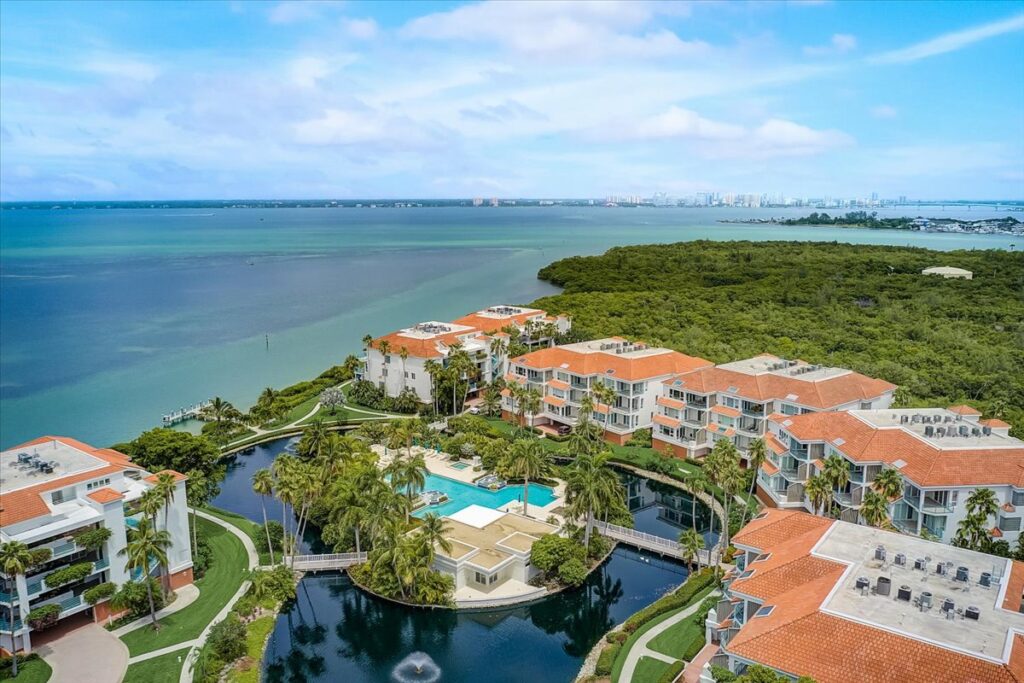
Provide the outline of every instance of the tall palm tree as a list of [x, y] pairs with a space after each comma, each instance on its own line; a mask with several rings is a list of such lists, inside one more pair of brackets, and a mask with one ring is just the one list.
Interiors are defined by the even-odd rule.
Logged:
[[820, 514], [825, 508], [832, 497], [832, 486], [823, 475], [813, 475], [805, 482], [805, 492], [812, 505], [814, 514]]
[[272, 474], [268, 468], [262, 468], [253, 475], [252, 481], [253, 491], [260, 496], [263, 519], [263, 524], [267, 540], [271, 564], [275, 564], [274, 553], [272, 545], [272, 539], [270, 534], [266, 506], [266, 497], [273, 495], [275, 482]]
[[419, 528], [421, 533], [424, 537], [425, 542], [430, 546], [439, 548], [447, 554], [450, 555], [453, 549], [450, 541], [444, 534], [450, 529], [445, 519], [434, 513], [427, 513], [422, 518], [422, 523]]
[[848, 484], [850, 477], [849, 463], [843, 458], [837, 455], [831, 455], [824, 460], [824, 468], [822, 475], [835, 491], [840, 491]]
[[567, 502], [575, 517], [585, 517], [584, 546], [588, 549], [595, 516], [611, 508], [616, 499], [623, 500], [624, 494], [620, 480], [609, 464], [610, 453], [605, 452], [597, 454], [583, 453], [578, 455], [568, 471], [566, 478], [566, 490]]
[[[692, 527], [694, 531], [700, 531], [697, 529], [696, 506], [699, 495], [709, 492], [711, 483], [707, 475], [702, 468], [696, 468], [686, 479], [686, 484], [691, 494], [691, 507]], [[714, 533], [714, 522], [716, 515], [714, 509], [711, 509], [710, 524], [709, 532]]]
[[535, 440], [521, 440], [514, 442], [508, 452], [503, 468], [511, 477], [524, 479], [523, 495], [524, 513], [529, 518], [528, 498], [530, 481], [547, 477], [552, 471], [553, 465], [550, 454]]
[[749, 503], [749, 499], [753, 497], [758, 474], [762, 465], [768, 460], [768, 453], [767, 446], [763, 438], [758, 438], [753, 441], [748, 448], [747, 454], [748, 462], [748, 466], [752, 473], [751, 481], [748, 493], [748, 504], [744, 509], [741, 521], [741, 527], [745, 525], [747, 516], [748, 509], [752, 507]]
[[[33, 556], [27, 545], [18, 541], [11, 541], [0, 544], [0, 571], [17, 582], [17, 578], [24, 575], [33, 562]], [[18, 659], [15, 651], [14, 640], [15, 635], [14, 600], [15, 590], [11, 590], [8, 608], [8, 623], [10, 631], [12, 654], [12, 675], [16, 678], [18, 674]]]
[[695, 558], [698, 570], [700, 567], [700, 557], [699, 552], [705, 548], [704, 537], [692, 528], [683, 530], [680, 534], [678, 540], [683, 554], [683, 558], [692, 574], [692, 563]]
[[886, 498], [874, 491], [869, 489], [865, 492], [860, 509], [860, 514], [868, 525], [875, 527], [879, 527], [886, 526], [888, 519], [888, 501]]
[[885, 468], [876, 476], [872, 483], [874, 490], [881, 495], [888, 501], [891, 501], [898, 497], [902, 494], [904, 487], [903, 476], [894, 468]]
[[168, 564], [167, 550], [172, 546], [171, 535], [166, 531], [156, 529], [144, 516], [135, 527], [128, 527], [127, 545], [119, 551], [117, 555], [127, 557], [126, 570], [139, 569], [146, 585], [152, 623], [155, 630], [159, 628], [148, 567], [150, 559], [155, 559], [160, 567]]

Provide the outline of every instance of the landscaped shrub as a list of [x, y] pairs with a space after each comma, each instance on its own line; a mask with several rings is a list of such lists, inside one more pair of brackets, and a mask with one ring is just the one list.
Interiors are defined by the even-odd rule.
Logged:
[[688, 604], [698, 593], [718, 582], [718, 575], [716, 570], [712, 568], [705, 568], [689, 577], [685, 583], [673, 593], [662, 598], [629, 617], [623, 625], [623, 630], [628, 633], [632, 633], [645, 623], [655, 617]]
[[74, 537], [75, 542], [79, 545], [93, 551], [100, 550], [112, 534], [110, 529], [106, 527], [98, 527], [76, 534]]
[[55, 624], [58, 620], [61, 609], [59, 605], [51, 603], [35, 609], [31, 610], [26, 617], [25, 622], [35, 630], [42, 630]]
[[607, 646], [600, 653], [595, 669], [595, 673], [599, 676], [607, 676], [611, 674], [613, 665], [617, 655], [622, 647], [622, 643], [615, 643]]
[[94, 605], [98, 602], [108, 599], [113, 596], [117, 589], [116, 584], [109, 582], [105, 582], [92, 587], [83, 592], [83, 598], [89, 605]]
[[587, 566], [579, 559], [574, 557], [561, 564], [558, 569], [558, 576], [560, 581], [569, 586], [575, 587], [580, 585], [586, 580], [587, 574]]
[[685, 663], [677, 661], [669, 666], [657, 679], [657, 683], [673, 683], [685, 667]]
[[237, 615], [229, 613], [227, 617], [213, 626], [210, 631], [209, 636], [210, 647], [217, 658], [225, 662], [231, 662], [245, 654], [246, 650], [246, 637], [247, 633], [245, 625], [241, 623]]
[[73, 564], [67, 567], [56, 570], [45, 577], [47, 587], [53, 588], [84, 579], [92, 573], [93, 563], [90, 561]]

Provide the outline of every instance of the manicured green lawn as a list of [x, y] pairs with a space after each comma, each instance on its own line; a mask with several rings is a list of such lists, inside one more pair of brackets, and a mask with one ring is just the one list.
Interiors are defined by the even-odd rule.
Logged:
[[198, 533], [209, 540], [212, 553], [212, 563], [205, 576], [195, 583], [201, 594], [196, 601], [187, 607], [160, 620], [161, 629], [155, 631], [147, 626], [125, 635], [122, 639], [128, 647], [131, 657], [196, 638], [237, 591], [246, 576], [248, 569], [247, 554], [240, 540], [228, 530], [213, 522], [198, 517]]
[[705, 637], [705, 630], [702, 622], [699, 626], [695, 623], [692, 616], [672, 626], [664, 632], [653, 639], [648, 645], [649, 649], [668, 655], [677, 659], [682, 659], [695, 639], [699, 638], [702, 643]]
[[275, 616], [269, 615], [257, 619], [248, 625], [246, 642], [247, 646], [246, 658], [248, 659], [249, 668], [245, 670], [232, 669], [227, 678], [228, 683], [258, 683], [260, 678], [261, 663], [263, 654], [263, 647], [267, 637], [273, 629], [276, 621]]
[[181, 670], [185, 664], [189, 648], [185, 648], [128, 666], [123, 683], [161, 683], [165, 682], [172, 683], [179, 679]]
[[661, 675], [669, 666], [669, 664], [647, 656], [640, 658], [635, 669], [633, 678], [631, 683], [656, 683]]
[[0, 676], [0, 680], [12, 680], [18, 683], [44, 683], [49, 680], [52, 674], [52, 669], [43, 659], [33, 659], [20, 664], [17, 678], [12, 678], [8, 672]]
[[[235, 526], [247, 533], [256, 541], [256, 535], [265, 533], [261, 524], [256, 523], [241, 515], [215, 507], [209, 506], [203, 509], [203, 511]], [[260, 565], [270, 565], [270, 555], [266, 552], [260, 552]], [[275, 553], [276, 560], [279, 553]]]

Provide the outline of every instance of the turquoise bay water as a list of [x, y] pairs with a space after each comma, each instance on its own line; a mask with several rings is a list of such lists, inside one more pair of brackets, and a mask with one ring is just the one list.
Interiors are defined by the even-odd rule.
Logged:
[[[67, 434], [101, 446], [115, 443], [159, 424], [162, 413], [216, 395], [247, 408], [264, 386], [280, 387], [314, 375], [361, 348], [360, 339], [428, 318], [447, 319], [496, 303], [524, 303], [557, 290], [535, 278], [538, 268], [569, 255], [600, 253], [616, 245], [708, 239], [814, 240], [922, 246], [937, 249], [1008, 248], [1014, 237], [725, 224], [717, 220], [805, 215], [806, 210], [632, 209], [548, 207], [497, 209], [447, 208], [399, 209], [249, 209], [227, 210], [166, 209], [0, 210], [0, 446], [7, 447], [42, 434]], [[955, 212], [921, 208], [928, 215], [986, 217], [986, 211]]]
[[[471, 485], [438, 475], [427, 474], [424, 490], [436, 490], [447, 494], [450, 500], [438, 505], [425, 507], [415, 512], [414, 516], [422, 516], [428, 513], [434, 513], [440, 516], [447, 516], [471, 505], [478, 505], [493, 509], [497, 509], [513, 501], [522, 501], [524, 485], [509, 485], [498, 491], [492, 491], [475, 485]], [[543, 507], [555, 500], [554, 491], [549, 487], [534, 483], [529, 483], [529, 502], [532, 511], [535, 506]]]

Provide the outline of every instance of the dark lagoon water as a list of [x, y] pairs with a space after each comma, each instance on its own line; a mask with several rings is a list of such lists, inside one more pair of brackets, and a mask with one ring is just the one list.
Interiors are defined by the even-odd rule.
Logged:
[[[392, 671], [408, 657], [424, 652], [441, 671], [441, 682], [454, 683], [521, 681], [561, 683], [573, 679], [587, 653], [604, 633], [685, 580], [688, 570], [681, 563], [620, 546], [580, 589], [564, 592], [533, 604], [512, 609], [466, 612], [406, 608], [364, 594], [339, 572], [307, 576], [300, 582], [297, 599], [288, 611], [280, 615], [268, 646], [264, 667], [268, 682], [339, 681], [350, 683], [403, 680]], [[625, 480], [636, 527], [672, 539], [690, 522], [690, 498], [683, 493], [639, 477], [627, 476]], [[213, 504], [258, 521], [262, 520], [261, 501], [251, 490], [251, 477], [258, 469], [269, 466], [290, 440], [282, 439], [257, 447], [252, 454], [235, 456]], [[277, 500], [266, 499], [268, 517], [280, 520], [281, 508]], [[703, 529], [711, 512], [698, 503], [698, 523]], [[313, 532], [306, 540], [314, 551], [321, 549]]]
[[[697, 239], [812, 240], [924, 246], [938, 249], [1007, 248], [1014, 238], [982, 235], [927, 234], [896, 231], [720, 224], [717, 220], [806, 215], [802, 209], [622, 209], [548, 207], [493, 209], [451, 208], [391, 209], [142, 209], [0, 210], [0, 448], [44, 434], [63, 434], [106, 446], [158, 425], [162, 414], [217, 394], [246, 408], [265, 385], [280, 387], [310, 377], [359, 349], [362, 335], [389, 331], [424, 318], [447, 319], [496, 303], [526, 303], [556, 290], [535, 278], [539, 267], [569, 255], [600, 253], [615, 245], [672, 242]], [[925, 212], [929, 215], [984, 217], [992, 211], [910, 207], [881, 215]]]

